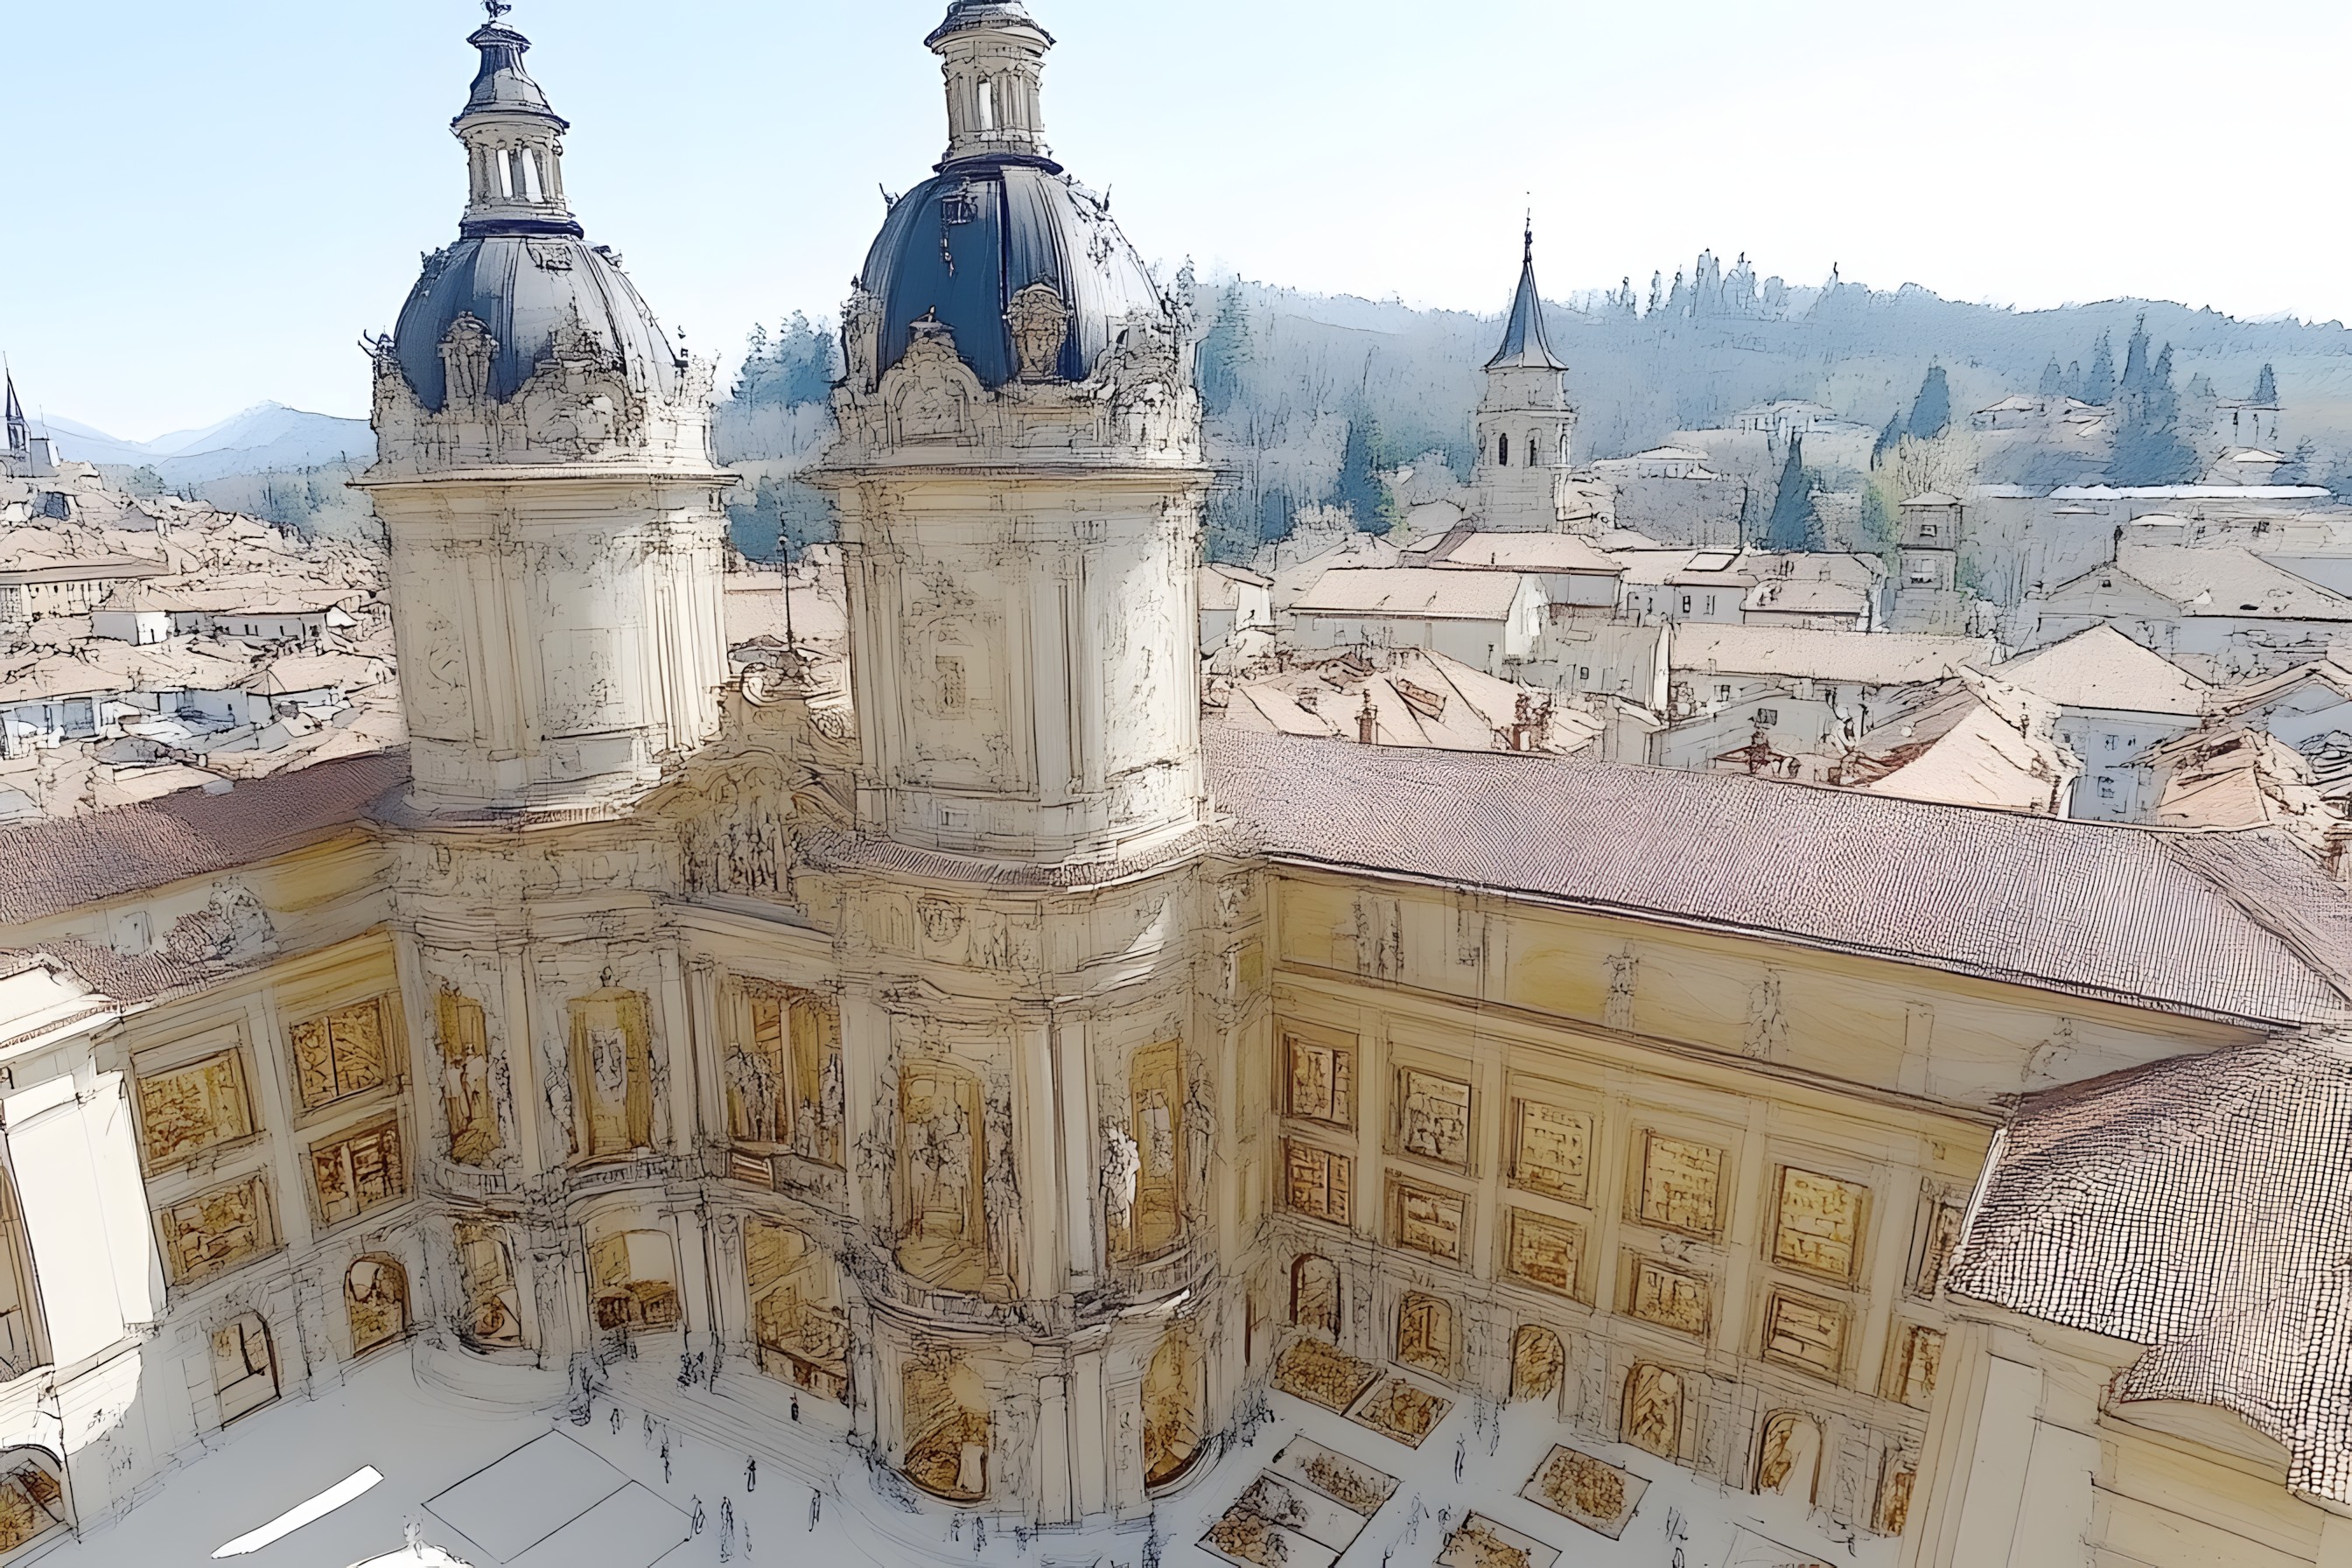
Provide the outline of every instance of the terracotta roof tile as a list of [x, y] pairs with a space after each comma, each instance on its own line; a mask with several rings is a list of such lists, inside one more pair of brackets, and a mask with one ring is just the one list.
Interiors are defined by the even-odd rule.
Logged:
[[406, 780], [408, 757], [403, 750], [352, 758], [238, 784], [226, 795], [189, 791], [96, 815], [35, 823], [0, 832], [0, 923], [24, 923], [81, 906], [279, 856], [362, 821], [370, 804]]
[[1236, 731], [1215, 724], [1203, 731], [1215, 798], [1272, 858], [1523, 893], [1582, 907], [1754, 932], [2074, 993], [2277, 1023], [2340, 1019], [2352, 1010], [2352, 899], [2278, 834], [2180, 835], [1860, 795], [1736, 775], [1681, 773], [1580, 759], [1406, 750]]

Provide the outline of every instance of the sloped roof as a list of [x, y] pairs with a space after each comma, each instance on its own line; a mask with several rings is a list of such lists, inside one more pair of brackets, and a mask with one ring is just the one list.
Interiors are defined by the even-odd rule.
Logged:
[[2053, 600], [2094, 578], [2110, 575], [2125, 577], [2192, 616], [2352, 622], [2352, 599], [2294, 574], [2240, 545], [2126, 544], [2119, 546], [2114, 562], [2076, 576], [2052, 592]]
[[1243, 734], [1213, 723], [1203, 732], [1214, 797], [1269, 857], [1295, 863], [1407, 876], [1514, 892], [1588, 909], [1747, 932], [2122, 1001], [2276, 1022], [2336, 1019], [2352, 1011], [2352, 899], [2278, 835], [2183, 835], [1890, 799], [1732, 774], [1682, 773], [1582, 759], [1450, 753]]
[[1892, 729], [1891, 736], [1864, 736], [1857, 750], [1866, 753], [1854, 771], [1866, 776], [1856, 786], [1871, 793], [1913, 800], [2054, 816], [2065, 784], [2080, 773], [2079, 765], [2054, 742], [2029, 733], [1993, 708], [1977, 689], [1957, 682], [1957, 690]]
[[362, 819], [367, 805], [408, 778], [407, 753], [388, 751], [245, 783], [220, 795], [192, 791], [90, 816], [35, 823], [0, 832], [0, 923], [24, 923], [90, 903], [271, 858], [340, 832]]
[[1343, 568], [1328, 570], [1309, 591], [1292, 605], [1294, 614], [1497, 621], [1506, 620], [1527, 577], [1508, 572], [1444, 571], [1412, 567]]
[[1488, 371], [1525, 368], [1562, 373], [1568, 368], [1557, 358], [1549, 342], [1532, 259], [1533, 244], [1531, 228], [1527, 237], [1523, 268], [1500, 347], [1486, 367]]
[[1627, 567], [1580, 536], [1561, 532], [1465, 531], [1441, 541], [1428, 554], [1433, 563], [1454, 568], [1496, 569], [1541, 574], [1622, 576]]
[[1217, 563], [1206, 563], [1200, 568], [1198, 575], [1200, 607], [1205, 610], [1234, 610], [1239, 608], [1241, 588], [1271, 589], [1272, 580], [1247, 569]]
[[1894, 685], [1929, 681], [1950, 677], [1964, 666], [1990, 658], [1998, 649], [1992, 640], [1922, 635], [1820, 630], [1779, 626], [1684, 623], [1674, 628], [1670, 663], [1675, 671], [1782, 676], [1853, 685]]
[[2003, 662], [1996, 671], [2002, 680], [2063, 707], [2193, 716], [2203, 711], [2210, 689], [2203, 681], [2102, 622], [2057, 642]]
[[2113, 1390], [2117, 1401], [2179, 1400], [2231, 1409], [2288, 1449], [2292, 1489], [2352, 1506], [2352, 1040], [2322, 1033], [2178, 1058], [2030, 1100], [1997, 1142], [1945, 1281], [1949, 1291], [2147, 1348]]

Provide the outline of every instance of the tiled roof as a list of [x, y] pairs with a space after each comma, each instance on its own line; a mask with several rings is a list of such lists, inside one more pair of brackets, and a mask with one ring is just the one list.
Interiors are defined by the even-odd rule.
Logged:
[[406, 780], [409, 771], [404, 751], [345, 759], [243, 784], [220, 795], [191, 791], [102, 813], [0, 830], [0, 924], [35, 921], [67, 910], [270, 858], [331, 835], [361, 820], [370, 804]]
[[1524, 578], [1511, 572], [1444, 571], [1414, 567], [1384, 568], [1336, 568], [1325, 573], [1313, 589], [1291, 605], [1294, 614], [1500, 621], [1508, 618]]
[[1215, 798], [1272, 858], [1297, 863], [1390, 873], [1524, 894], [1573, 906], [1760, 934], [2074, 993], [2228, 1016], [2288, 1023], [2341, 1018], [2352, 1010], [2352, 900], [2280, 836], [2171, 834], [1851, 794], [1739, 775], [1682, 773], [1570, 758], [1448, 753], [1235, 732], [1213, 724], [1203, 731]]
[[2173, 715], [2195, 715], [2203, 711], [2210, 689], [2196, 677], [2102, 622], [2057, 642], [2002, 663], [1992, 671], [2000, 679], [2062, 707]]
[[1779, 676], [1822, 680], [1837, 684], [1893, 685], [1930, 681], [1951, 677], [1964, 665], [1990, 659], [1998, 648], [1991, 640], [1919, 635], [1807, 629], [1775, 626], [1723, 625], [1690, 622], [1677, 625], [1671, 639], [1671, 667], [1677, 671]]
[[2294, 1037], [2166, 1061], [2030, 1100], [1997, 1143], [1944, 1284], [1951, 1292], [2147, 1348], [2113, 1391], [2116, 1401], [2179, 1400], [2231, 1409], [2289, 1450], [2289, 1487], [2344, 1505], [2352, 1499], [2352, 1040], [2332, 1034]]

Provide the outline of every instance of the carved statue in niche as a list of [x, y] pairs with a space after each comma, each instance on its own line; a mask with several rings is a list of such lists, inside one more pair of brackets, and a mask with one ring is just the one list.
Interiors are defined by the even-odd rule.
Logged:
[[656, 1074], [651, 1037], [649, 1001], [644, 993], [614, 988], [608, 981], [603, 989], [570, 1002], [571, 1068], [580, 1110], [577, 1152], [586, 1158], [602, 1159], [648, 1152], [656, 1146]]
[[1819, 1425], [1801, 1413], [1790, 1411], [1775, 1414], [1766, 1422], [1759, 1447], [1754, 1490], [1760, 1494], [1800, 1497], [1809, 1503], [1815, 1501], [1822, 1437]]
[[985, 1110], [979, 1082], [967, 1069], [943, 1063], [919, 1062], [905, 1066], [900, 1075], [899, 1134], [903, 1205], [899, 1211], [898, 1262], [908, 1272], [941, 1289], [978, 1292], [987, 1282], [989, 1259], [983, 1204]]
[[1006, 311], [1021, 381], [1034, 384], [1060, 379], [1060, 360], [1067, 342], [1073, 313], [1052, 285], [1039, 281], [1015, 293]]
[[1137, 1142], [1115, 1122], [1106, 1121], [1102, 1129], [1103, 1142], [1100, 1174], [1106, 1221], [1116, 1250], [1125, 1250], [1124, 1240], [1135, 1203], [1141, 1163]]
[[581, 1152], [571, 1088], [570, 1069], [551, 1048], [542, 1074], [544, 1083], [543, 1095], [557, 1134], [568, 1155], [576, 1155]]
[[1450, 1304], [1435, 1297], [1414, 1293], [1407, 1295], [1400, 1310], [1394, 1358], [1399, 1364], [1423, 1371], [1441, 1379], [1450, 1380], [1456, 1374], [1457, 1316]]
[[1190, 1323], [1171, 1326], [1147, 1368], [1141, 1388], [1143, 1469], [1146, 1486], [1161, 1486], [1183, 1474], [1202, 1451], [1207, 1414], [1207, 1363], [1196, 1331]]
[[1129, 1089], [1132, 1143], [1137, 1156], [1130, 1210], [1124, 1229], [1122, 1255], [1139, 1260], [1158, 1257], [1181, 1237], [1182, 1227], [1183, 1076], [1181, 1044], [1170, 1041], [1138, 1051], [1133, 1059]]
[[1565, 1369], [1566, 1354], [1556, 1333], [1539, 1325], [1528, 1324], [1517, 1330], [1512, 1343], [1512, 1366], [1510, 1397], [1516, 1401], [1550, 1398], [1557, 1392]]
[[396, 1261], [387, 1257], [369, 1256], [356, 1260], [345, 1273], [343, 1296], [353, 1355], [359, 1355], [402, 1336], [407, 1331], [410, 1307], [406, 1270]]
[[438, 347], [445, 369], [446, 391], [445, 408], [474, 405], [485, 399], [489, 393], [491, 363], [499, 344], [484, 323], [469, 312], [462, 312], [453, 321]]
[[1744, 1055], [1759, 1060], [1776, 1060], [1786, 1045], [1789, 1026], [1782, 1009], [1781, 977], [1779, 972], [1768, 969], [1759, 982], [1751, 990], [1743, 1048]]
[[1211, 1186], [1214, 1161], [1215, 1121], [1208, 1104], [1204, 1076], [1195, 1073], [1188, 1087], [1183, 1115], [1183, 1132], [1186, 1149], [1186, 1208], [1204, 1223], [1212, 1216]]
[[473, 1167], [495, 1165], [502, 1147], [485, 1013], [482, 1005], [446, 986], [437, 994], [436, 1042], [441, 1060], [441, 1090], [449, 1135], [449, 1156], [455, 1163]]
[[1604, 1020], [1607, 1027], [1629, 1032], [1633, 1028], [1635, 991], [1637, 984], [1639, 959], [1629, 946], [1622, 952], [1610, 955], [1603, 960], [1607, 979], [1607, 996], [1604, 1011]]
[[1354, 903], [1354, 936], [1357, 971], [1363, 977], [1399, 981], [1403, 978], [1403, 947], [1400, 902], [1395, 900], [1359, 895]]
[[879, 354], [878, 341], [883, 310], [880, 299], [860, 287], [843, 308], [843, 347], [847, 386], [856, 393], [872, 389], [877, 369]]
[[1024, 1232], [1021, 1200], [1013, 1145], [1013, 1114], [1009, 1082], [992, 1081], [987, 1097], [987, 1149], [983, 1196], [992, 1274], [1008, 1281], [1016, 1279]]

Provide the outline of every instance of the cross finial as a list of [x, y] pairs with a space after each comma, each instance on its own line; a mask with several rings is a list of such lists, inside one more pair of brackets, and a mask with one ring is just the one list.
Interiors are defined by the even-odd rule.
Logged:
[[1532, 209], [1530, 205], [1527, 211], [1523, 260], [1528, 264], [1532, 263]]

